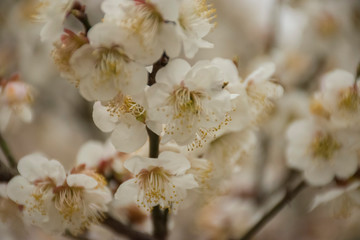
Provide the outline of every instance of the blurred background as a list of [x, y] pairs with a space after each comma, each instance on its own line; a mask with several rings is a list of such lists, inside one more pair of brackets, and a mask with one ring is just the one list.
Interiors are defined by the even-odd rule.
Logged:
[[[242, 163], [240, 171], [233, 176], [223, 176], [229, 179], [219, 190], [219, 195], [201, 203], [190, 200], [170, 222], [171, 234], [169, 239], [237, 239], [271, 206], [283, 195], [288, 183], [297, 175], [286, 167], [284, 151], [286, 145], [284, 134], [288, 125], [294, 120], [308, 116], [308, 99], [319, 86], [319, 80], [324, 73], [338, 68], [354, 73], [360, 61], [360, 0], [216, 0], [210, 1], [217, 10], [216, 27], [205, 39], [215, 44], [214, 49], [201, 49], [191, 62], [218, 57], [233, 59], [238, 63], [240, 76], [244, 78], [261, 64], [270, 61], [276, 64], [275, 80], [285, 88], [285, 95], [276, 104], [270, 116], [256, 133], [255, 147]], [[39, 33], [42, 25], [33, 22], [31, 17], [34, 12], [35, 0], [0, 0], [0, 78], [8, 78], [15, 73], [19, 73], [23, 81], [34, 86], [34, 120], [27, 124], [14, 119], [3, 134], [17, 159], [32, 152], [41, 151], [50, 157], [61, 161], [68, 170], [73, 166], [77, 152], [82, 144], [91, 139], [106, 140], [106, 136], [97, 129], [92, 120], [92, 103], [86, 102], [71, 83], [60, 77], [51, 57], [51, 44], [40, 42]], [[329, 209], [319, 208], [310, 212], [309, 207], [314, 194], [320, 190], [308, 188], [286, 207], [257, 235], [254, 239], [285, 240], [351, 240], [360, 239], [360, 215], [357, 211], [349, 219], [334, 219]], [[16, 208], [10, 209], [0, 202], [0, 239], [66, 239], [66, 237], [53, 237], [34, 227], [27, 227], [15, 216]], [[90, 23], [100, 22], [102, 15], [100, 8], [102, 0], [85, 0]], [[97, 227], [88, 239], [121, 239]], [[81, 25], [70, 16], [65, 24], [73, 29], [81, 29]], [[200, 198], [194, 193], [193, 199]]]

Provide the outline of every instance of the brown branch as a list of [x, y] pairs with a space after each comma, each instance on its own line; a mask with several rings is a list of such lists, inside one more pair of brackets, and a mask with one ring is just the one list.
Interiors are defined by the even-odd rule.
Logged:
[[17, 165], [15, 159], [12, 154], [11, 151], [8, 146], [6, 142], [1, 133], [0, 134], [0, 147], [6, 158], [11, 168], [16, 168]]
[[110, 216], [106, 216], [108, 217], [104, 220], [103, 225], [104, 225], [109, 228], [115, 232], [119, 234], [127, 237], [131, 240], [155, 240], [153, 237], [148, 234], [141, 232], [137, 231], [126, 225], [118, 221]]
[[[167, 235], [167, 221], [169, 209], [165, 209], [164, 211], [161, 210], [159, 204], [152, 209], [152, 219], [154, 232], [153, 233], [154, 237], [159, 240], [165, 240]], [[147, 129], [149, 140], [149, 158], [157, 158], [159, 154], [160, 137], [155, 133], [148, 128]], [[168, 64], [169, 58], [164, 51], [161, 58], [157, 62], [153, 64], [153, 68], [151, 73], [149, 73], [148, 78], [148, 85], [150, 86], [156, 83], [156, 75], [158, 71], [162, 68]]]
[[269, 221], [279, 213], [292, 199], [306, 187], [306, 182], [302, 181], [292, 190], [288, 191], [282, 199], [258, 221], [255, 225], [246, 232], [240, 239], [241, 240], [248, 240], [255, 236], [268, 222]]
[[158, 71], [159, 70], [165, 66], [166, 66], [169, 60], [169, 57], [165, 54], [167, 53], [163, 53], [162, 57], [155, 63], [153, 64], [153, 68], [151, 73], [149, 73], [148, 80], [148, 84], [149, 86], [153, 85], [156, 81], [156, 79], [155, 78]]

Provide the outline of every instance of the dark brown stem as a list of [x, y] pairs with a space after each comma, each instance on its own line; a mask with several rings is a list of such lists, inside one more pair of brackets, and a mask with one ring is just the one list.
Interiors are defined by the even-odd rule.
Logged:
[[12, 154], [6, 142], [1, 133], [0, 134], [0, 146], [11, 168], [16, 168], [16, 164], [17, 166], [15, 159]]
[[255, 236], [266, 224], [266, 223], [279, 213], [292, 199], [306, 187], [306, 183], [302, 180], [295, 188], [287, 192], [283, 198], [270, 210], [251, 228], [239, 239], [242, 240], [248, 240]]
[[110, 216], [106, 216], [108, 217], [104, 220], [103, 224], [114, 231], [115, 232], [119, 234], [127, 237], [131, 240], [155, 240], [153, 237], [148, 234], [145, 233], [139, 232], [124, 224], [118, 221]]
[[151, 73], [149, 73], [148, 80], [148, 84], [149, 86], [153, 85], [156, 81], [156, 79], [155, 78], [158, 71], [159, 70], [165, 66], [166, 66], [169, 60], [169, 57], [165, 54], [167, 53], [163, 53], [162, 57], [155, 63], [153, 64], [153, 68]]
[[[168, 209], [161, 210], [159, 204], [152, 209], [153, 234], [156, 240], [165, 240], [167, 235], [167, 227]], [[160, 137], [155, 133], [148, 128], [147, 129], [149, 140], [149, 158], [157, 158], [159, 154]], [[164, 52], [161, 58], [157, 62], [153, 64], [153, 68], [151, 73], [149, 73], [148, 78], [148, 85], [151, 86], [156, 83], [156, 75], [158, 71], [162, 68], [168, 64], [169, 58]]]

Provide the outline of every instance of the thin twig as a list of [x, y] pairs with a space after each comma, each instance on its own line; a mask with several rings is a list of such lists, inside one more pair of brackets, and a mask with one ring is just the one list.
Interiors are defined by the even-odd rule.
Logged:
[[[167, 227], [168, 209], [162, 210], [158, 204], [152, 209], [152, 213], [153, 231], [153, 235], [156, 239], [161, 240], [165, 240], [167, 235]], [[160, 137], [155, 133], [148, 128], [147, 129], [149, 140], [149, 158], [157, 158], [159, 154]], [[161, 58], [157, 62], [153, 64], [153, 68], [151, 73], [149, 73], [148, 78], [148, 85], [150, 86], [156, 83], [156, 75], [158, 71], [162, 68], [168, 64], [169, 58], [164, 51]]]
[[148, 80], [148, 84], [149, 86], [153, 85], [156, 81], [156, 79], [155, 78], [158, 71], [159, 70], [165, 66], [166, 66], [169, 60], [169, 57], [165, 54], [167, 53], [163, 53], [162, 57], [155, 63], [153, 64], [153, 68], [151, 73], [149, 73]]
[[155, 240], [153, 237], [148, 234], [137, 231], [126, 225], [118, 221], [110, 216], [106, 216], [108, 217], [104, 220], [103, 225], [104, 225], [111, 229], [115, 232], [119, 234], [127, 237], [131, 240]]
[[299, 193], [306, 187], [306, 182], [302, 181], [292, 190], [287, 192], [280, 202], [279, 202], [261, 218], [258, 222], [243, 235], [240, 239], [241, 240], [248, 240], [255, 236], [266, 224], [266, 223], [274, 217]]
[[12, 154], [11, 151], [8, 146], [6, 142], [1, 133], [0, 134], [0, 146], [11, 168], [16, 168], [17, 165], [15, 159]]

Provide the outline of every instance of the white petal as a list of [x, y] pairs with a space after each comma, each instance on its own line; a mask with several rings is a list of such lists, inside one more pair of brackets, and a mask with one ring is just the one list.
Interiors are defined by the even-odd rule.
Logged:
[[171, 180], [172, 183], [176, 186], [180, 188], [187, 189], [191, 189], [195, 188], [199, 186], [194, 177], [192, 174], [184, 174], [186, 175], [172, 177]]
[[51, 160], [46, 163], [44, 163], [44, 167], [43, 167], [46, 172], [48, 177], [53, 180], [57, 187], [58, 186], [63, 185], [66, 178], [66, 173], [64, 168], [61, 163], [56, 160]]
[[67, 184], [71, 187], [83, 187], [86, 189], [90, 189], [95, 188], [98, 184], [98, 182], [93, 178], [87, 175], [83, 174], [72, 174], [68, 176], [66, 180], [67, 180]]
[[117, 150], [121, 152], [131, 153], [137, 150], [142, 146], [144, 145], [147, 140], [147, 132], [144, 124], [136, 120], [134, 120], [131, 124], [119, 123], [114, 130], [111, 136], [111, 141], [116, 149]]
[[98, 141], [89, 141], [82, 145], [77, 155], [76, 161], [78, 165], [82, 164], [86, 164], [86, 167], [91, 168], [96, 167], [102, 159], [103, 153], [104, 148], [102, 143]]
[[9, 181], [7, 188], [7, 194], [9, 198], [18, 204], [25, 205], [28, 198], [32, 193], [34, 186], [29, 183], [24, 177], [20, 176], [16, 176]]
[[38, 179], [43, 179], [48, 176], [47, 175], [47, 171], [44, 171], [44, 164], [48, 163], [49, 160], [41, 154], [39, 153], [35, 153], [22, 157], [20, 160], [17, 167], [19, 171], [19, 173], [29, 181], [31, 182], [34, 181]]
[[350, 177], [356, 172], [358, 168], [358, 164], [357, 155], [355, 152], [350, 152], [346, 151], [345, 153], [340, 155], [335, 159], [334, 160], [334, 170], [337, 177], [344, 179], [346, 179]]
[[180, 84], [183, 79], [184, 81], [185, 75], [190, 71], [191, 67], [188, 62], [182, 59], [174, 59], [176, 60], [171, 60], [167, 65], [166, 67], [159, 70], [156, 76], [156, 80], [157, 82], [172, 86], [176, 86]]
[[110, 116], [110, 115], [105, 106], [102, 105], [101, 102], [98, 101], [94, 103], [93, 110], [93, 120], [95, 124], [101, 131], [106, 132], [110, 132], [116, 127], [117, 117], [115, 116]]
[[268, 79], [274, 74], [275, 70], [275, 64], [273, 63], [267, 63], [265, 64], [264, 64], [248, 76], [245, 80], [246, 84], [247, 83], [251, 81], [258, 82], [256, 83], [262, 82]]
[[161, 163], [160, 166], [161, 166], [165, 169], [170, 171], [173, 174], [184, 174], [186, 170], [187, 170], [191, 167], [190, 163], [186, 158], [186, 157], [181, 154], [173, 152], [167, 151], [161, 152], [158, 158]]
[[135, 156], [125, 161], [124, 166], [127, 169], [135, 175], [137, 175], [140, 171], [144, 169], [148, 169], [151, 166], [157, 166], [158, 161], [159, 163], [158, 159], [155, 159], [138, 156]]
[[126, 181], [120, 185], [115, 194], [114, 197], [117, 201], [117, 203], [121, 206], [125, 206], [134, 203], [136, 203], [138, 192], [139, 194], [139, 187], [137, 183], [135, 183], [135, 179], [131, 179], [127, 181]]
[[148, 73], [144, 66], [134, 62], [130, 62], [125, 66], [124, 73], [121, 74], [120, 78], [115, 85], [119, 91], [120, 91], [127, 95], [135, 95], [140, 93], [144, 91], [144, 90], [147, 85], [147, 81]]
[[334, 173], [331, 167], [332, 166], [330, 166], [326, 164], [322, 164], [321, 166], [314, 166], [311, 168], [305, 170], [304, 173], [305, 180], [311, 185], [316, 186], [321, 186], [325, 185], [329, 183], [333, 180], [334, 176]]

